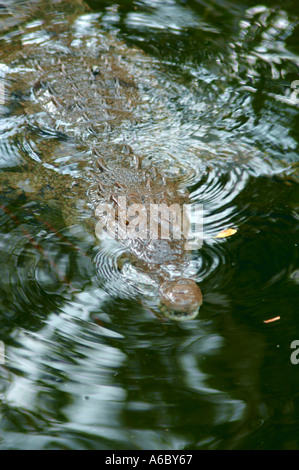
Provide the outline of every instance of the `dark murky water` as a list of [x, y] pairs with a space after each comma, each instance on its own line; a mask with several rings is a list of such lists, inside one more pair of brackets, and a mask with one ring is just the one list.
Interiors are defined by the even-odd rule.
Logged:
[[[298, 313], [299, 255], [299, 194], [298, 177], [299, 81], [299, 13], [291, 2], [215, 1], [89, 1], [90, 10], [82, 12], [70, 2], [63, 16], [57, 5], [57, 25], [66, 18], [73, 26], [74, 42], [84, 36], [92, 43], [108, 32], [128, 44], [127, 55], [134, 46], [146, 52], [126, 59], [137, 75], [141, 101], [136, 122], [107, 131], [110, 141], [127, 143], [146, 160], [154, 162], [167, 174], [180, 174], [194, 201], [204, 204], [204, 246], [194, 254], [191, 267], [205, 298], [198, 317], [190, 322], [161, 321], [132, 296], [127, 283], [113, 275], [113, 254], [101, 251], [83, 225], [85, 214], [78, 208], [80, 222], [66, 223], [61, 206], [52, 195], [61, 190], [46, 179], [35, 195], [28, 169], [28, 161], [49, 171], [75, 179], [83, 173], [88, 181], [89, 153], [64, 137], [59, 128], [43, 124], [44, 115], [35, 115], [33, 99], [25, 85], [17, 82], [19, 64], [10, 57], [26, 43], [48, 51], [60, 42], [59, 34], [46, 29], [38, 1], [22, 2], [11, 0], [0, 4], [1, 53], [0, 70], [6, 96], [2, 92], [0, 131], [1, 201], [0, 221], [1, 315], [0, 340], [5, 344], [5, 364], [0, 366], [0, 448], [149, 449], [297, 449], [299, 445], [299, 365], [291, 363], [291, 343], [299, 338]], [[221, 230], [234, 226], [238, 232], [228, 239], [214, 239]], [[12, 176], [16, 186], [1, 182]], [[281, 317], [270, 324], [264, 321]]]

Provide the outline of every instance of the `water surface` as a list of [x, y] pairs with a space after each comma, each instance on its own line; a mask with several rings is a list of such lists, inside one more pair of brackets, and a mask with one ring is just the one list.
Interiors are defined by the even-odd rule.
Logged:
[[[0, 135], [0, 176], [16, 174], [21, 182], [18, 192], [2, 185], [0, 218], [1, 316], [0, 340], [5, 343], [5, 365], [1, 365], [0, 397], [1, 401], [0, 448], [7, 449], [295, 449], [299, 447], [298, 408], [299, 368], [290, 361], [292, 341], [298, 339], [299, 227], [298, 147], [299, 112], [295, 80], [299, 80], [299, 45], [298, 12], [291, 2], [217, 1], [89, 1], [90, 10], [83, 13], [71, 4], [65, 15], [73, 25], [74, 41], [84, 34], [92, 42], [107, 32], [132, 49], [143, 51], [127, 60], [138, 73], [139, 92], [142, 98], [136, 121], [108, 131], [110, 142], [128, 144], [151, 164], [157, 164], [169, 177], [180, 177], [191, 193], [192, 200], [204, 205], [204, 245], [193, 256], [192, 270], [205, 298], [196, 320], [178, 323], [159, 319], [133, 296], [131, 287], [114, 275], [112, 259], [93, 245], [93, 238], [83, 227], [84, 212], [77, 210], [82, 222], [67, 224], [50, 183], [40, 198], [31, 197], [24, 174], [27, 160], [56, 164], [57, 174], [75, 178], [89, 167], [89, 154], [34, 114], [24, 115], [24, 102], [31, 103], [27, 88], [9, 81], [8, 57], [24, 43], [37, 44], [39, 48], [56, 46], [60, 40], [43, 27], [44, 17], [34, 3], [11, 1], [1, 11], [1, 78], [9, 92], [1, 106]], [[223, 240], [213, 238], [229, 226], [238, 229], [234, 236]], [[57, 6], [57, 25], [63, 17]], [[96, 259], [101, 260], [100, 277], [97, 269]], [[270, 324], [264, 321], [281, 317]]]

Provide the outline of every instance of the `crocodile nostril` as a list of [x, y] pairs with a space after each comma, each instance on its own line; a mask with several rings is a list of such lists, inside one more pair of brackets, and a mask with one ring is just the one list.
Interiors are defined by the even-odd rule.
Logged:
[[202, 294], [200, 289], [194, 281], [189, 279], [182, 279], [175, 281], [167, 281], [162, 284], [160, 288], [161, 302], [163, 312], [170, 318], [177, 320], [183, 320], [192, 319], [196, 317], [198, 313], [198, 310], [202, 303]]

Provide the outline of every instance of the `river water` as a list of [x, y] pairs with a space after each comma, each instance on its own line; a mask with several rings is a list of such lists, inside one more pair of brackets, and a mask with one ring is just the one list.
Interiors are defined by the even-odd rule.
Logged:
[[[92, 236], [83, 236], [81, 223], [68, 227], [56, 203], [33, 195], [26, 174], [28, 158], [41, 165], [43, 144], [59, 142], [50, 155], [59, 175], [77, 176], [79, 162], [87, 155], [47, 124], [47, 132], [36, 129], [33, 110], [25, 118], [24, 109], [32, 105], [32, 97], [26, 88], [7, 78], [15, 63], [7, 59], [24, 44], [35, 44], [46, 49], [59, 39], [42, 25], [47, 12], [37, 9], [39, 1], [9, 1], [0, 4], [0, 76], [1, 80], [0, 129], [0, 177], [14, 175], [19, 191], [1, 185], [0, 235], [0, 362], [0, 449], [299, 449], [299, 368], [294, 341], [299, 340], [298, 308], [299, 292], [299, 172], [298, 168], [299, 118], [299, 13], [291, 2], [198, 0], [148, 0], [90, 1], [84, 13], [67, 1], [66, 17], [74, 26], [74, 40], [84, 33], [91, 42], [106, 32], [126, 45], [126, 51], [138, 50], [139, 90], [143, 102], [136, 123], [110, 131], [114, 142], [126, 142], [139, 154], [170, 172], [180, 173], [194, 201], [204, 205], [203, 247], [192, 255], [192, 269], [205, 299], [196, 320], [179, 322], [158, 318], [110, 274], [109, 258], [93, 247]], [[99, 281], [93, 260], [101, 257], [101, 276], [108, 278], [105, 287]], [[221, 239], [214, 236], [229, 227], [238, 230], [233, 236]], [[50, 168], [45, 151], [45, 166]]]

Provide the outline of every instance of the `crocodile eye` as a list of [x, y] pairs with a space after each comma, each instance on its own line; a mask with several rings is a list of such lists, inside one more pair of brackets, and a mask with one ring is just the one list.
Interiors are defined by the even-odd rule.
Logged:
[[196, 318], [197, 314], [202, 303], [202, 294], [200, 289], [197, 285], [196, 282], [190, 279], [181, 279], [176, 281], [168, 281], [163, 283], [160, 288], [160, 299], [162, 312], [169, 318], [180, 321]]
[[98, 66], [94, 65], [93, 64], [91, 71], [94, 76], [98, 75], [100, 72], [100, 68]]
[[125, 264], [133, 262], [132, 261], [127, 253], [122, 253], [117, 259], [117, 269], [121, 272]]

